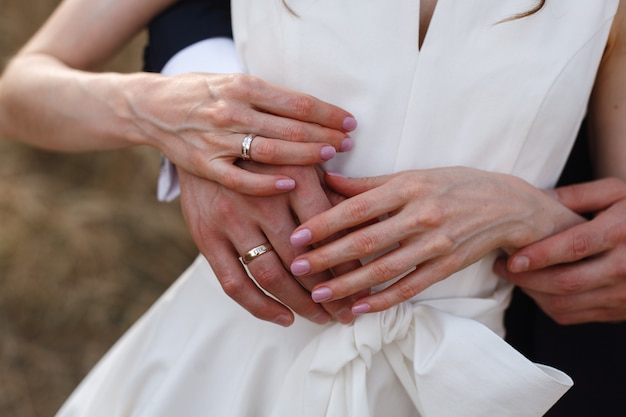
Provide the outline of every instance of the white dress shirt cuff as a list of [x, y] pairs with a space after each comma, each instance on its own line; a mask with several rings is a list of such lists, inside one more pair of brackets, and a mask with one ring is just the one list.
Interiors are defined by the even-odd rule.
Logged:
[[[169, 60], [162, 70], [162, 74], [172, 76], [190, 72], [223, 73], [241, 73], [241, 66], [238, 59], [233, 40], [226, 38], [211, 38], [193, 44], [180, 51]], [[175, 165], [164, 156], [157, 185], [157, 196], [159, 201], [172, 201], [180, 195], [180, 185], [177, 171]]]

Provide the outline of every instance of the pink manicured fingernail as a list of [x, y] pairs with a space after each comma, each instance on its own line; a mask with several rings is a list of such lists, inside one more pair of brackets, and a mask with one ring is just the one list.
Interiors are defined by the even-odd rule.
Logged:
[[311, 296], [314, 302], [318, 303], [326, 301], [331, 299], [332, 297], [332, 292], [330, 288], [326, 287], [320, 287], [311, 292]]
[[341, 152], [345, 152], [350, 150], [352, 149], [354, 145], [354, 141], [350, 138], [345, 138], [342, 142], [340, 149]]
[[530, 261], [528, 257], [524, 256], [517, 256], [512, 259], [510, 267], [510, 271], [515, 273], [524, 272], [528, 270]]
[[321, 158], [325, 161], [332, 159], [336, 154], [336, 151], [334, 147], [330, 146], [324, 146], [321, 150]]
[[312, 237], [311, 231], [308, 229], [302, 229], [295, 232], [290, 236], [290, 241], [293, 246], [298, 247], [303, 246], [307, 244], [311, 241]]
[[294, 190], [296, 184], [295, 180], [291, 179], [282, 179], [277, 181], [276, 180], [275, 186], [277, 190], [284, 191]]
[[371, 306], [369, 304], [365, 303], [358, 303], [353, 306], [351, 310], [354, 315], [359, 315], [367, 313], [371, 310]]
[[346, 117], [343, 122], [342, 127], [345, 131], [349, 132], [355, 130], [357, 126], [357, 120], [352, 117]]
[[309, 262], [305, 260], [299, 260], [294, 262], [293, 262], [290, 267], [291, 272], [296, 276], [300, 276], [309, 273], [311, 269], [310, 266]]

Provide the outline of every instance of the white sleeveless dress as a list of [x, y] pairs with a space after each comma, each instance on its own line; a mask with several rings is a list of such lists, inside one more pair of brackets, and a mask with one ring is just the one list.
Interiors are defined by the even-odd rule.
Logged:
[[[461, 165], [516, 175], [539, 187], [553, 187], [564, 164], [584, 113], [618, 0], [548, 0], [542, 11], [524, 19], [505, 20], [534, 6], [535, 0], [439, 0], [422, 48], [418, 49], [419, 1], [329, 0], [286, 0], [294, 15], [278, 0], [232, 0], [233, 20], [238, 53], [245, 70], [275, 83], [306, 92], [350, 110], [358, 119], [354, 150], [336, 157], [328, 167], [350, 176], [369, 176], [409, 169]], [[502, 340], [502, 318], [511, 288], [491, 272], [494, 253], [408, 301], [384, 312], [360, 316], [353, 325], [332, 324], [319, 326], [298, 318], [290, 329], [257, 320], [224, 295], [210, 267], [201, 256], [135, 326], [103, 358], [59, 412], [58, 417], [89, 416], [217, 416], [221, 417], [378, 416], [541, 416], [572, 384], [562, 372], [531, 363]]]

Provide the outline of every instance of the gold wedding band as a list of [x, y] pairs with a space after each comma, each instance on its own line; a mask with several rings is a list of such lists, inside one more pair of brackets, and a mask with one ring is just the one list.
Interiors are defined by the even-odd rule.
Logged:
[[264, 254], [273, 250], [273, 248], [269, 242], [266, 242], [253, 248], [247, 252], [242, 256], [242, 262], [246, 265], [256, 258]]
[[241, 149], [241, 158], [245, 161], [250, 161], [251, 159], [251, 144], [256, 135], [252, 134], [249, 134], [244, 137], [244, 138], [242, 142]]

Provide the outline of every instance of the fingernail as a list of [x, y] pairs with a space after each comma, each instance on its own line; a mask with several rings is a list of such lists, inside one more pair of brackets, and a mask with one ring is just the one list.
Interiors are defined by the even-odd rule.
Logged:
[[307, 244], [311, 241], [312, 237], [311, 231], [308, 229], [302, 229], [295, 232], [290, 236], [290, 240], [291, 244], [295, 247], [299, 247], [303, 246]]
[[341, 323], [345, 324], [349, 324], [354, 320], [354, 316], [349, 308], [348, 309], [347, 307], [342, 309], [335, 314], [335, 318]]
[[293, 323], [292, 319], [289, 315], [283, 314], [279, 314], [274, 321], [275, 323], [280, 325], [284, 327], [288, 327]]
[[314, 302], [318, 303], [326, 301], [331, 299], [332, 297], [332, 292], [330, 288], [326, 287], [320, 287], [311, 292], [311, 296]]
[[295, 180], [291, 179], [282, 179], [277, 181], [276, 180], [275, 186], [277, 190], [284, 191], [294, 190], [296, 184]]
[[316, 323], [322, 325], [323, 325], [329, 322], [331, 318], [330, 313], [329, 315], [326, 311], [321, 313], [317, 314], [310, 320]]
[[345, 131], [349, 132], [355, 130], [357, 126], [357, 120], [352, 117], [346, 117], [343, 122], [342, 127]]
[[327, 171], [326, 174], [333, 177], [347, 178], [346, 176], [340, 173], [332, 171]]
[[358, 303], [353, 306], [351, 310], [354, 315], [359, 315], [367, 313], [371, 310], [371, 306], [369, 304], [365, 303]]
[[296, 276], [300, 276], [309, 273], [311, 269], [310, 266], [309, 262], [305, 260], [299, 260], [294, 262], [293, 262], [290, 267], [291, 272]]
[[325, 161], [332, 159], [336, 154], [336, 151], [334, 147], [330, 146], [324, 146], [321, 150], [321, 158]]
[[345, 138], [342, 142], [341, 146], [340, 147], [340, 151], [343, 152], [348, 151], [352, 149], [354, 145], [354, 141], [350, 138]]
[[510, 271], [515, 273], [524, 272], [528, 270], [530, 261], [528, 257], [524, 256], [517, 256], [512, 259], [510, 266]]

